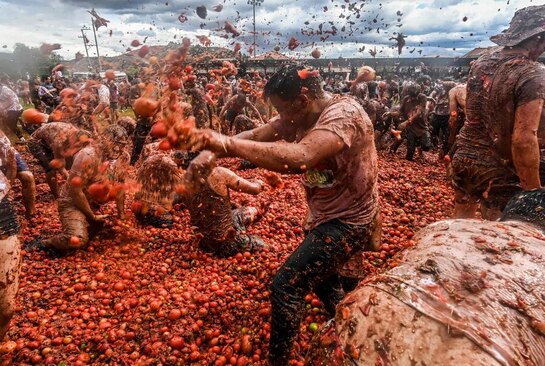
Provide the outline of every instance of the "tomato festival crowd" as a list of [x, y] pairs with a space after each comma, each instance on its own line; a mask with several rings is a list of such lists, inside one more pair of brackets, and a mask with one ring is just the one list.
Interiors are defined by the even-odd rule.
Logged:
[[545, 51], [545, 5], [517, 10], [508, 29], [490, 38], [496, 45], [473, 62], [467, 76], [447, 77], [380, 75], [370, 66], [362, 66], [353, 80], [342, 80], [301, 63], [287, 62], [274, 73], [243, 72], [229, 61], [203, 75], [186, 59], [192, 43], [186, 38], [162, 59], [142, 52], [148, 63], [133, 80], [118, 80], [113, 70], [82, 80], [63, 76], [63, 64], [51, 70], [51, 75], [16, 81], [4, 73], [0, 79], [0, 349], [1, 364], [282, 365], [457, 365], [545, 365], [545, 202], [543, 152], [545, 148], [545, 66], [537, 60]]

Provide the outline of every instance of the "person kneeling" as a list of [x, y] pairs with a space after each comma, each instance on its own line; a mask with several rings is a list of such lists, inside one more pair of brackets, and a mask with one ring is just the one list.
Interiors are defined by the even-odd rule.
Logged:
[[[187, 160], [187, 155], [180, 151], [174, 151], [168, 154], [160, 150], [156, 149], [144, 158], [142, 163], [137, 171], [137, 181], [140, 187], [136, 194], [132, 205], [132, 209], [138, 222], [143, 225], [150, 225], [159, 228], [169, 228], [173, 226], [173, 218], [170, 212], [175, 196], [176, 187], [182, 183], [182, 175], [178, 169], [178, 165], [183, 165], [183, 161]], [[158, 144], [154, 142], [152, 145], [157, 148]]]
[[124, 191], [117, 186], [112, 187], [108, 178], [108, 161], [116, 159], [122, 156], [124, 147], [128, 142], [128, 138], [124, 129], [116, 125], [112, 125], [107, 128], [98, 140], [94, 141], [74, 155], [74, 160], [70, 170], [68, 179], [62, 188], [57, 201], [59, 216], [62, 226], [62, 233], [43, 242], [47, 248], [63, 252], [75, 249], [85, 248], [89, 241], [89, 233], [98, 231], [106, 215], [96, 215], [91, 208], [91, 203], [98, 204], [114, 198], [116, 202], [119, 219], [124, 219]]
[[256, 219], [259, 213], [255, 207], [242, 207], [232, 210], [229, 189], [255, 195], [261, 193], [264, 189], [264, 182], [251, 182], [238, 176], [229, 169], [216, 166], [216, 156], [208, 151], [204, 151], [191, 162], [184, 178], [184, 201], [190, 213], [192, 224], [201, 236], [200, 245], [203, 249], [221, 257], [231, 256], [240, 252], [254, 252], [264, 247], [263, 241], [259, 238], [245, 233], [246, 227]]

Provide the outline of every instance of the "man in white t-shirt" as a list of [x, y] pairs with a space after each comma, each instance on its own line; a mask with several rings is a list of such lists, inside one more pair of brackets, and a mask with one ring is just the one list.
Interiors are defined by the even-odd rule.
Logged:
[[109, 88], [105, 84], [101, 82], [99, 86], [97, 92], [98, 90], [99, 103], [95, 109], [93, 113], [95, 115], [99, 115], [100, 114], [110, 107], [110, 92]]

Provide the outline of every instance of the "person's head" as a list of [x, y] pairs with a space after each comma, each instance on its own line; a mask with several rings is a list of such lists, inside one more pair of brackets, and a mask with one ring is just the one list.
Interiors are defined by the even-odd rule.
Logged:
[[9, 77], [6, 73], [2, 73], [1, 75], [0, 73], [0, 84], [4, 84], [5, 85], [9, 83]]
[[321, 79], [318, 73], [309, 71], [299, 66], [293, 65], [285, 65], [269, 79], [264, 89], [264, 98], [269, 100], [276, 109], [282, 118], [291, 121], [304, 121], [313, 108], [313, 104], [318, 100], [324, 97], [324, 93], [321, 84]]
[[236, 95], [236, 103], [240, 105], [242, 105], [246, 103], [247, 99], [246, 95], [241, 91]]
[[117, 124], [124, 128], [127, 133], [128, 136], [132, 136], [134, 133], [136, 125], [136, 121], [132, 118], [128, 116], [123, 116], [118, 119]]
[[408, 84], [404, 86], [404, 94], [407, 95], [412, 98], [416, 98], [420, 92], [421, 90], [420, 85], [417, 85], [419, 84], [413, 82], [406, 83]]
[[544, 231], [545, 231], [545, 189], [537, 189], [530, 191], [522, 192], [516, 195], [509, 201], [502, 214], [500, 221], [520, 221], [529, 223]]
[[447, 93], [453, 88], [456, 86], [456, 82], [448, 80], [442, 82], [442, 86]]
[[67, 106], [71, 106], [75, 105], [78, 94], [74, 89], [70, 88], [65, 88], [60, 91], [60, 97], [63, 104]]
[[510, 23], [509, 27], [498, 34], [490, 37], [490, 40], [500, 46], [528, 51], [531, 59], [536, 60], [545, 50], [545, 5], [531, 6], [516, 11]]
[[432, 81], [430, 76], [426, 75], [421, 75], [417, 80], [418, 83], [425, 86], [429, 86], [430, 85]]
[[173, 150], [170, 155], [171, 158], [175, 163], [178, 167], [182, 167], [183, 169], [187, 169], [191, 161], [191, 159], [188, 152], [187, 151], [177, 150]]
[[98, 141], [103, 152], [104, 156], [107, 160], [116, 159], [123, 153], [124, 149], [128, 144], [129, 140], [126, 130], [122, 127], [118, 125], [110, 125], [103, 131]]
[[362, 66], [358, 71], [357, 78], [356, 80], [360, 82], [362, 81], [367, 82], [371, 81], [375, 79], [376, 72], [375, 71], [372, 67], [368, 66]]

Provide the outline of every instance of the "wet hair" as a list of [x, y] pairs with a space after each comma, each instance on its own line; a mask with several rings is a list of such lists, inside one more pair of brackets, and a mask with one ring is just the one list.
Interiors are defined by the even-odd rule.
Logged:
[[303, 70], [305, 67], [294, 64], [288, 64], [281, 67], [281, 69], [271, 76], [264, 88], [264, 96], [267, 100], [270, 96], [274, 95], [285, 101], [292, 101], [300, 94], [303, 87], [308, 88], [308, 95], [310, 99], [317, 99], [323, 97], [323, 90], [321, 86], [321, 78], [318, 76], [309, 76], [305, 79], [301, 79], [298, 73], [299, 70]]
[[530, 191], [522, 192], [516, 195], [509, 201], [502, 214], [500, 221], [520, 221], [527, 222], [536, 226], [545, 232], [545, 189], [537, 189]]
[[240, 92], [236, 94], [236, 99], [237, 103], [245, 103], [247, 99], [247, 98], [246, 94]]
[[107, 141], [113, 143], [128, 143], [128, 138], [127, 131], [122, 127], [118, 125], [111, 125], [107, 127], [106, 127], [102, 134], [102, 138]]
[[427, 75], [422, 75], [418, 77], [417, 80], [418, 83], [431, 82], [431, 77]]
[[403, 88], [403, 94], [408, 95], [414, 98], [415, 97], [419, 94], [421, 90], [420, 85], [417, 84], [413, 82], [408, 82]]
[[442, 82], [442, 85], [445, 90], [445, 92], [449, 92], [450, 90], [456, 86], [456, 82], [447, 80]]
[[123, 128], [124, 128], [127, 133], [128, 136], [132, 136], [134, 133], [136, 126], [136, 121], [132, 118], [128, 116], [122, 116], [117, 122], [117, 124]]

